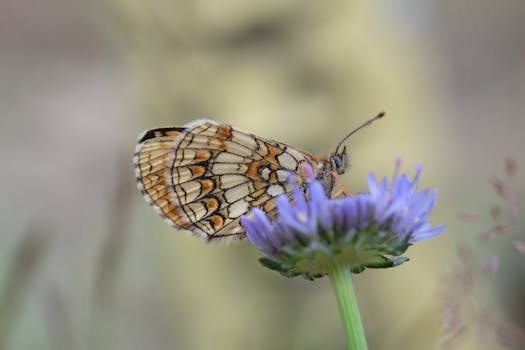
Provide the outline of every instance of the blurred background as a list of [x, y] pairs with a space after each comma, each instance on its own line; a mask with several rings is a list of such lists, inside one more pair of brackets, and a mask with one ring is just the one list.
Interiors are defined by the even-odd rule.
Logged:
[[211, 245], [170, 228], [148, 206], [135, 188], [132, 159], [136, 138], [142, 130], [160, 126], [178, 126], [200, 117], [212, 118], [320, 154], [331, 152], [342, 135], [383, 109], [388, 117], [349, 140], [353, 167], [343, 180], [354, 193], [366, 188], [366, 173], [391, 174], [396, 156], [403, 156], [405, 170], [412, 174], [414, 163], [424, 164], [423, 185], [440, 188], [440, 197], [432, 221], [447, 224], [446, 234], [408, 249], [410, 262], [394, 269], [368, 270], [354, 278], [370, 349], [525, 349], [524, 256], [519, 254], [519, 234], [525, 232], [521, 215], [507, 215], [507, 209], [518, 209], [523, 192], [525, 83], [525, 2], [517, 0], [487, 1], [322, 1], [274, 0], [247, 3], [233, 0], [212, 1], [64, 0], [3, 0], [0, 4], [0, 153], [2, 161], [0, 208], [0, 349], [345, 349], [345, 342], [336, 305], [327, 278], [313, 283], [299, 279], [289, 280], [258, 265], [259, 253], [246, 242], [231, 246]]

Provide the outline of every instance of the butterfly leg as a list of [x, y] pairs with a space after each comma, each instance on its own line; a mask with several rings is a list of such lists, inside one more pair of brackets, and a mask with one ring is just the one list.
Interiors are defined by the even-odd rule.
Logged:
[[354, 194], [352, 193], [351, 193], [341, 180], [341, 179], [338, 174], [334, 171], [333, 170], [332, 175], [334, 179], [336, 183], [337, 182], [339, 188], [333, 196], [333, 198], [338, 198], [344, 195], [345, 196], [352, 196], [353, 198]]

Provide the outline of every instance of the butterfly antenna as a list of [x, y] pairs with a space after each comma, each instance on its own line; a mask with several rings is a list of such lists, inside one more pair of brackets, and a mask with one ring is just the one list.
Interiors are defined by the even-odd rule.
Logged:
[[337, 154], [340, 148], [348, 138], [363, 128], [370, 125], [375, 121], [384, 117], [385, 113], [385, 112], [381, 111], [383, 112], [378, 113], [375, 117], [371, 118], [356, 128], [344, 137], [339, 143], [336, 148], [335, 153], [336, 154]]

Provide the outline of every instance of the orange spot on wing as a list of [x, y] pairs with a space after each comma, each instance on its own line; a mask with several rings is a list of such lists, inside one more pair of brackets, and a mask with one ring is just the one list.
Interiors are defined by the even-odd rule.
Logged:
[[195, 156], [195, 160], [201, 162], [201, 161], [205, 161], [209, 159], [211, 155], [210, 156], [210, 152], [204, 150], [201, 150], [197, 151]]
[[265, 194], [257, 198], [249, 204], [252, 206], [255, 207], [259, 207], [270, 198], [269, 195]]
[[276, 201], [271, 200], [269, 201], [268, 201], [264, 204], [263, 209], [265, 212], [269, 212], [274, 209], [276, 205], [275, 202]]
[[223, 220], [221, 216], [216, 215], [211, 218], [211, 220], [213, 225], [215, 229], [221, 228], [223, 224]]
[[[260, 181], [256, 181], [252, 184], [254, 184], [254, 188], [257, 190], [260, 190], [264, 188], [268, 185], [266, 182]], [[255, 192], [254, 195], [257, 195], [255, 194], [259, 192]], [[264, 190], [263, 191], [264, 193]]]
[[269, 182], [273, 184], [276, 183], [277, 183], [277, 177], [276, 172], [275, 174], [274, 172], [270, 174], [269, 178]]
[[254, 180], [260, 180], [259, 173], [259, 168], [261, 164], [260, 162], [252, 162], [249, 166], [247, 171], [246, 172], [246, 176]]
[[[259, 190], [255, 192], [254, 192], [250, 195], [252, 198], [256, 198], [264, 194], [265, 193], [265, 189], [263, 188], [261, 188], [265, 186], [265, 184], [260, 182], [258, 182], [254, 183], [256, 184], [255, 188], [259, 188]], [[262, 184], [262, 186], [257, 186], [257, 184]]]
[[218, 207], [218, 203], [217, 199], [213, 198], [209, 198], [211, 199], [208, 199], [207, 204], [208, 209], [214, 211], [212, 210], [216, 210]]
[[214, 182], [212, 180], [208, 179], [201, 181], [202, 190], [204, 193], [208, 193], [213, 190], [214, 186]]
[[223, 125], [219, 125], [218, 128], [217, 133], [221, 138], [228, 139], [232, 136], [231, 129], [229, 126]]
[[274, 146], [268, 144], [267, 146], [268, 148], [268, 153], [265, 157], [268, 161], [274, 163], [278, 163], [277, 156], [283, 153], [284, 152], [280, 149]]
[[204, 174], [206, 170], [205, 167], [201, 166], [193, 166], [190, 168], [193, 176], [196, 177], [200, 177]]

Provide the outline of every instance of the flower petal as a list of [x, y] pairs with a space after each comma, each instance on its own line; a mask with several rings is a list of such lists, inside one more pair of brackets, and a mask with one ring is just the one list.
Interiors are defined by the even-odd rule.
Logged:
[[278, 196], [277, 203], [278, 218], [272, 224], [260, 209], [253, 209], [252, 220], [242, 216], [241, 222], [247, 233], [249, 240], [269, 256], [265, 261], [272, 261], [271, 266], [284, 275], [290, 277], [300, 274], [310, 279], [324, 275], [327, 271], [322, 267], [331, 266], [330, 259], [348, 259], [352, 271], [359, 272], [368, 267], [391, 267], [408, 260], [400, 255], [412, 244], [439, 234], [445, 229], [443, 225], [432, 228], [428, 218], [434, 207], [437, 197], [437, 192], [426, 189], [419, 191], [418, 186], [422, 168], [419, 164], [413, 179], [399, 172], [401, 161], [397, 160], [393, 178], [383, 177], [380, 184], [372, 173], [367, 175], [369, 191], [338, 199], [329, 199], [322, 184], [311, 177], [308, 187], [308, 201], [304, 191], [304, 187], [298, 186], [291, 180], [292, 201], [285, 195]]

